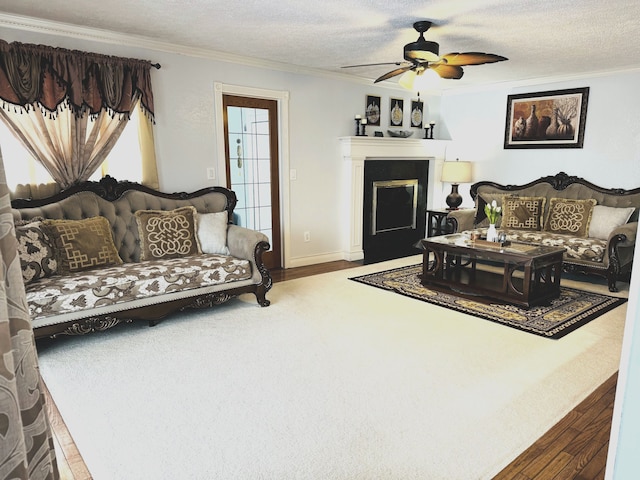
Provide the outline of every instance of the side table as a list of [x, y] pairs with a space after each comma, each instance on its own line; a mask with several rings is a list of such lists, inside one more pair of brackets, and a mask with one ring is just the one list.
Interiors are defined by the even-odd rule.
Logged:
[[448, 219], [448, 215], [453, 210], [443, 209], [432, 209], [427, 211], [427, 237], [437, 236], [454, 233], [452, 223]]

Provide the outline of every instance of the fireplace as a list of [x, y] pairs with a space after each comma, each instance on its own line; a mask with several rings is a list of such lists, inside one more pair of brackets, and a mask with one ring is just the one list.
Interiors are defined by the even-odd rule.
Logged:
[[375, 181], [373, 183], [371, 218], [371, 236], [399, 230], [416, 229], [417, 221], [418, 191], [419, 179], [405, 180]]
[[[379, 162], [401, 162], [419, 160], [427, 167], [426, 186], [423, 193], [425, 200], [418, 199], [416, 207], [416, 230], [422, 229], [420, 222], [425, 218], [420, 207], [443, 204], [442, 185], [437, 181], [436, 168], [440, 168], [445, 157], [445, 151], [449, 141], [406, 138], [378, 137], [341, 137], [340, 142], [340, 154], [343, 161], [343, 182], [341, 192], [341, 198], [345, 214], [341, 218], [342, 241], [343, 247], [342, 258], [351, 261], [363, 260], [364, 256], [364, 240], [365, 232], [371, 232], [371, 222], [366, 229], [363, 224], [370, 221], [372, 205], [365, 209], [365, 183], [364, 178], [365, 162], [369, 165]], [[411, 180], [418, 178], [414, 175], [403, 175], [390, 178], [378, 178], [377, 181]], [[388, 232], [382, 232], [374, 237], [384, 238]], [[408, 223], [403, 220], [393, 219], [401, 223]], [[399, 227], [390, 223], [391, 227]]]
[[420, 252], [413, 246], [425, 235], [429, 160], [386, 160], [366, 160], [364, 166], [363, 217], [363, 241], [364, 263], [372, 263], [416, 254]]

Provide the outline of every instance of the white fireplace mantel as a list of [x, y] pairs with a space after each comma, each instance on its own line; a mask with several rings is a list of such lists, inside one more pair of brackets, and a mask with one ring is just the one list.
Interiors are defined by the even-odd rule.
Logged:
[[451, 142], [444, 140], [436, 140], [384, 137], [343, 137], [339, 138], [341, 156], [344, 162], [344, 176], [345, 208], [349, 213], [345, 218], [343, 246], [343, 255], [346, 260], [353, 261], [364, 259], [363, 244], [364, 160], [389, 160], [424, 159], [429, 160], [429, 173], [427, 195], [427, 208], [431, 208], [434, 203], [434, 198], [439, 199], [436, 185], [441, 185], [435, 174], [441, 170], [441, 165], [445, 158], [447, 145]]

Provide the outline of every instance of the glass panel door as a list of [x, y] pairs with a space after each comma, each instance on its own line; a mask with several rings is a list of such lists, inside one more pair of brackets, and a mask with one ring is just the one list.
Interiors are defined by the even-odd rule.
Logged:
[[238, 197], [238, 203], [235, 209], [233, 222], [237, 225], [260, 231], [268, 237], [273, 250], [264, 254], [271, 258], [265, 262], [269, 268], [280, 267], [280, 240], [279, 223], [277, 149], [276, 102], [271, 100], [251, 99], [241, 97], [225, 96], [224, 101], [225, 105], [227, 166], [228, 184]]

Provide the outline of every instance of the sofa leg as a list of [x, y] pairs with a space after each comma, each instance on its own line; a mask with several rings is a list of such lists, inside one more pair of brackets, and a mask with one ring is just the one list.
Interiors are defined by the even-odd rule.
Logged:
[[608, 288], [610, 292], [618, 292], [616, 277], [618, 276], [614, 275], [609, 275], [608, 278]]
[[270, 300], [266, 299], [266, 294], [269, 289], [267, 289], [265, 285], [259, 285], [256, 289], [255, 294], [258, 304], [262, 307], [266, 307], [270, 305]]

